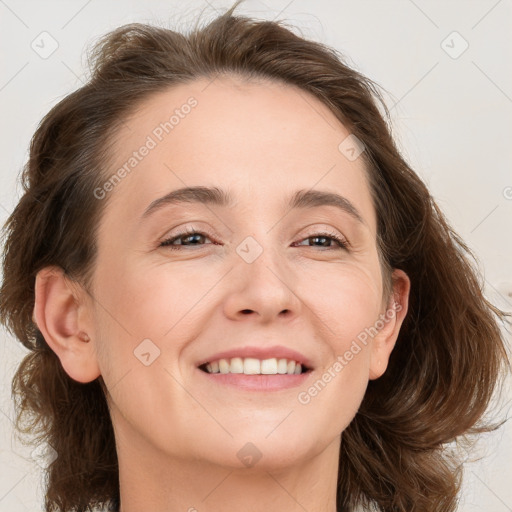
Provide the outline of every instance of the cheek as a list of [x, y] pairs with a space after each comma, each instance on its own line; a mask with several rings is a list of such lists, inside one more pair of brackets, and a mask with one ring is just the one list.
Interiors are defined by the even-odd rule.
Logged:
[[[300, 282], [304, 285], [300, 297], [307, 297], [307, 307], [314, 313], [311, 317], [315, 323], [315, 338], [319, 347], [328, 347], [328, 353], [323, 367], [319, 369], [317, 380], [310, 386], [299, 393], [298, 402], [311, 410], [330, 412], [325, 429], [344, 429], [356, 414], [368, 385], [371, 348], [371, 332], [379, 318], [381, 299], [381, 290], [375, 274], [362, 268], [347, 264], [324, 275], [315, 274], [317, 278], [313, 279], [313, 273]], [[328, 421], [333, 421], [330, 427]]]
[[[197, 266], [193, 269], [182, 263], [174, 268], [167, 263], [143, 268], [127, 259], [116, 266], [98, 267], [96, 307], [97, 332], [96, 337], [100, 346], [98, 356], [101, 372], [108, 387], [124, 388], [128, 387], [139, 393], [145, 388], [149, 389], [163, 376], [155, 368], [164, 367], [173, 372], [177, 369], [183, 348], [200, 333], [204, 324], [205, 308], [211, 308], [211, 298], [208, 293], [218, 281], [218, 271], [208, 271], [198, 272]], [[123, 386], [116, 384], [123, 379]]]
[[134, 339], [152, 338], [163, 341], [165, 336], [182, 325], [189, 323], [194, 314], [195, 307], [199, 306], [201, 299], [215, 283], [217, 277], [208, 278], [208, 270], [199, 273], [197, 267], [189, 269], [182, 264], [174, 268], [170, 265], [162, 264], [153, 267], [131, 264], [127, 261], [124, 265], [119, 265], [105, 273], [101, 283], [102, 293], [102, 301], [109, 313], [107, 322], [114, 322], [113, 328], [118, 331], [123, 338], [130, 336]]
[[298, 277], [300, 284], [300, 290], [298, 295], [314, 313], [318, 321], [317, 326], [324, 340], [331, 340], [330, 344], [334, 350], [345, 352], [351, 341], [366, 329], [374, 325], [378, 317], [380, 310], [382, 290], [379, 282], [380, 276], [375, 269], [348, 263], [333, 267], [324, 272], [319, 272], [312, 269]]

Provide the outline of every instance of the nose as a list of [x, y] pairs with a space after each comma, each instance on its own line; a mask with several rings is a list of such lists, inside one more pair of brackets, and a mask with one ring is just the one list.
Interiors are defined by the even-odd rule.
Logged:
[[288, 322], [299, 315], [303, 305], [297, 294], [297, 280], [291, 269], [287, 267], [284, 256], [266, 247], [261, 254], [253, 261], [249, 263], [241, 257], [236, 257], [235, 268], [229, 275], [230, 282], [228, 295], [225, 301], [225, 315], [232, 320], [257, 321], [261, 324], [267, 324], [280, 318]]

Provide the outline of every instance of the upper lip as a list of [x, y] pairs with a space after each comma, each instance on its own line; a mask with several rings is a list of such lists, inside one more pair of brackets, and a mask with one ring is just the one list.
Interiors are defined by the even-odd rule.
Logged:
[[220, 360], [221, 359], [230, 359], [236, 357], [244, 358], [249, 357], [255, 358], [263, 360], [273, 358], [284, 358], [296, 361], [307, 368], [312, 370], [312, 365], [311, 360], [299, 352], [284, 346], [278, 345], [266, 347], [256, 346], [246, 346], [235, 348], [217, 353], [207, 357], [198, 362], [198, 367], [206, 363]]

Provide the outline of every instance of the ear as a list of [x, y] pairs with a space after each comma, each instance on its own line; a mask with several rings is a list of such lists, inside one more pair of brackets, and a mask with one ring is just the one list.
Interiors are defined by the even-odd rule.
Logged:
[[47, 343], [58, 357], [66, 373], [76, 381], [86, 383], [95, 380], [100, 374], [94, 345], [87, 333], [92, 333], [92, 325], [87, 319], [89, 311], [85, 296], [85, 292], [80, 294], [80, 286], [71, 281], [58, 266], [49, 266], [39, 271], [36, 276], [35, 287], [35, 302], [33, 314], [33, 318]]
[[369, 379], [371, 380], [376, 379], [383, 375], [387, 367], [390, 355], [395, 345], [403, 321], [406, 315], [408, 308], [408, 300], [410, 288], [410, 279], [401, 269], [395, 269], [392, 274], [393, 284], [393, 289], [385, 312], [381, 314], [376, 324], [378, 324], [378, 332], [372, 340]]

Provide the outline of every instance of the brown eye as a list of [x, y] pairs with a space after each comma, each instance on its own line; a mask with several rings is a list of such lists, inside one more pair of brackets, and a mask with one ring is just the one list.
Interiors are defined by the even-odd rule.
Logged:
[[[320, 241], [321, 245], [317, 245], [317, 247], [323, 247], [327, 249], [343, 249], [348, 250], [349, 244], [347, 240], [341, 237], [334, 233], [317, 233], [306, 238], [302, 241], [307, 241], [316, 240]], [[334, 248], [332, 244], [328, 245], [330, 241], [334, 241], [335, 245]]]
[[[160, 246], [165, 247], [169, 247], [172, 249], [179, 249], [179, 246], [196, 246], [205, 245], [198, 242], [204, 239], [210, 239], [208, 235], [202, 232], [197, 231], [193, 230], [186, 230], [185, 232], [179, 233], [174, 236], [170, 238], [166, 239], [160, 243]], [[178, 244], [174, 243], [179, 240], [183, 241]]]

